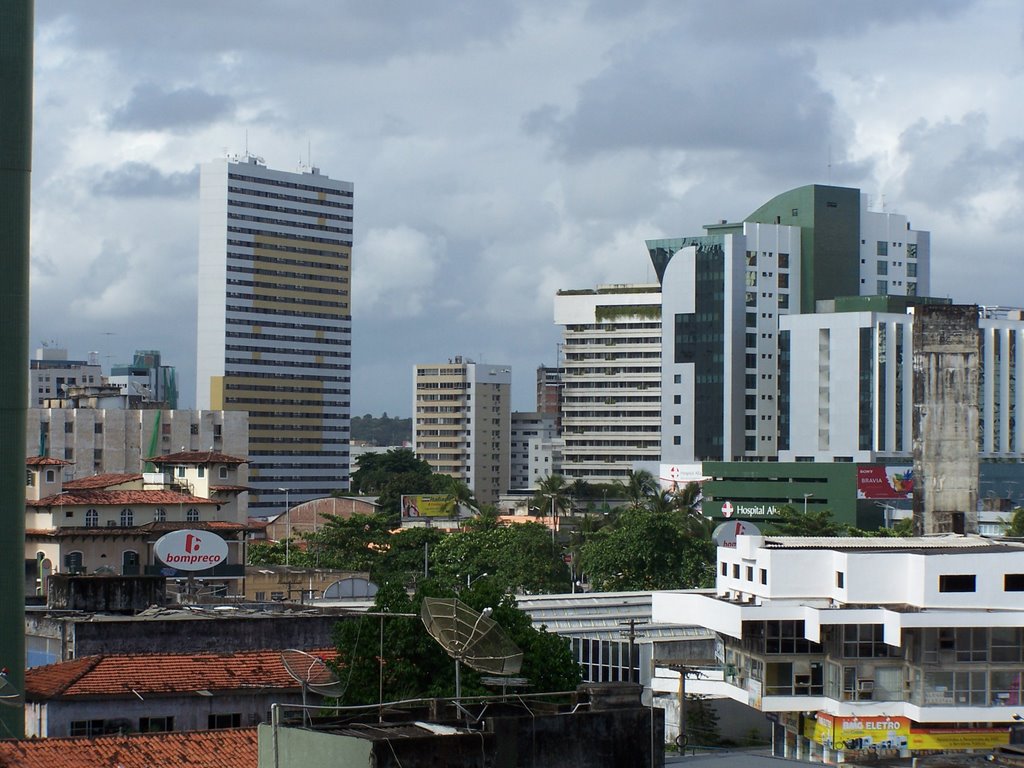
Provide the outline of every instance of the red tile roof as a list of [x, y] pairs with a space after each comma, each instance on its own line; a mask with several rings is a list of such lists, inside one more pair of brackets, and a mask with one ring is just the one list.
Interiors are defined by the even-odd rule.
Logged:
[[250, 490], [250, 487], [238, 485], [218, 485], [209, 487], [212, 492], [245, 492]]
[[247, 525], [226, 521], [199, 521], [195, 522], [175, 521], [166, 521], [162, 522], [151, 522], [136, 526], [125, 527], [117, 526], [65, 526], [52, 530], [37, 530], [33, 533], [54, 537], [80, 538], [86, 536], [104, 537], [113, 536], [143, 536], [156, 535], [176, 530], [206, 530], [226, 532], [237, 532], [249, 530]]
[[[139, 654], [84, 657], [70, 661], [28, 669], [25, 674], [26, 701], [40, 701], [81, 696], [133, 696], [137, 694], [193, 694], [197, 691], [231, 691], [254, 688], [299, 689], [300, 685], [285, 669], [278, 650], [261, 650], [219, 654], [213, 653], [183, 654]], [[327, 660], [337, 657], [335, 649], [320, 649], [311, 653]]]
[[136, 505], [210, 505], [218, 503], [208, 499], [166, 490], [112, 490], [114, 491], [80, 489], [75, 492], [58, 494], [38, 500], [30, 500], [25, 503], [29, 507], [41, 507], [111, 505], [125, 506]]
[[112, 486], [143, 479], [143, 474], [125, 474], [107, 473], [63, 482], [62, 487], [65, 491], [72, 490], [80, 490], [101, 489], [108, 488]]
[[69, 461], [43, 456], [35, 456], [26, 458], [26, 467], [43, 466], [64, 466], [74, 463]]
[[258, 768], [257, 732], [255, 728], [217, 730], [84, 738], [58, 738], [0, 741], [0, 766], [15, 768], [151, 768], [156, 765], [165, 768]]
[[177, 465], [188, 464], [233, 464], [238, 465], [248, 463], [247, 459], [236, 457], [213, 451], [184, 451], [145, 459], [153, 464], [173, 464]]

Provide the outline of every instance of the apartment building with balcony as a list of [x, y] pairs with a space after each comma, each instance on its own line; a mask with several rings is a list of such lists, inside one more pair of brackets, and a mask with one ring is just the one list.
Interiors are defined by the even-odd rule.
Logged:
[[[839, 538], [738, 536], [735, 547], [718, 549], [718, 573], [714, 593], [668, 592], [654, 594], [653, 620], [697, 622], [717, 632], [721, 642], [719, 676], [709, 691], [773, 715], [787, 754], [839, 763], [869, 753], [904, 757], [931, 749], [983, 748], [1007, 742], [1010, 725], [1024, 714], [1024, 545], [972, 536], [948, 535], [910, 538]], [[870, 723], [867, 735], [854, 735], [856, 723]]]
[[509, 486], [510, 477], [511, 415], [511, 370], [508, 366], [480, 364], [457, 355], [446, 363], [427, 363], [414, 365], [413, 448], [418, 457], [428, 462], [435, 471], [461, 480], [472, 490], [478, 502], [495, 504]]
[[591, 289], [559, 291], [554, 300], [554, 319], [563, 329], [562, 407], [562, 474], [569, 478], [598, 482], [625, 480], [636, 462], [657, 462], [661, 452], [661, 426], [662, 300], [659, 285], [606, 285]]

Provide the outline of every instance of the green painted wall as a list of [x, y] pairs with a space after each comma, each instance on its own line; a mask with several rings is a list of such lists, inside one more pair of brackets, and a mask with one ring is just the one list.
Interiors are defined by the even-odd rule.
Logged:
[[[704, 499], [703, 510], [705, 515], [724, 520], [721, 509], [723, 502], [728, 501], [734, 505], [733, 519], [741, 519], [753, 522], [770, 521], [772, 508], [788, 504], [799, 510], [803, 509], [804, 493], [814, 494], [807, 499], [807, 510], [829, 510], [837, 522], [853, 525], [858, 524], [857, 507], [857, 465], [852, 463], [773, 462], [703, 462], [704, 475], [713, 479], [703, 482]], [[743, 506], [751, 509], [752, 513], [743, 512]]]
[[763, 205], [747, 217], [746, 221], [758, 223], [775, 223], [801, 227], [801, 312], [814, 312], [816, 300], [859, 294], [859, 257], [860, 193], [858, 189], [820, 185], [808, 185], [782, 193]]
[[372, 741], [325, 732], [320, 732], [294, 727], [281, 727], [277, 728], [276, 759], [275, 754], [275, 732], [272, 725], [261, 723], [258, 727], [258, 765], [262, 768], [335, 768], [342, 766], [369, 767], [372, 748]]
[[[0, 274], [4, 275], [0, 283], [0, 433], [7, 438], [0, 442], [0, 511], [4, 533], [0, 540], [0, 666], [8, 668], [7, 683], [19, 692], [24, 691], [25, 646], [24, 592], [25, 566], [24, 543], [25, 477], [24, 433], [26, 428], [28, 339], [29, 212], [30, 196], [33, 42], [33, 0], [0, 0]], [[0, 731], [4, 737], [24, 735], [24, 708], [0, 706]]]

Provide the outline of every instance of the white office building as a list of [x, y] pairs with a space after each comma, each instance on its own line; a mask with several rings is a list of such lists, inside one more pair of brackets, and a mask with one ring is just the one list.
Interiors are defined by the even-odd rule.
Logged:
[[740, 536], [733, 547], [719, 547], [715, 593], [667, 592], [653, 594], [653, 622], [696, 622], [718, 633], [722, 646], [717, 667], [711, 669], [701, 692], [726, 697], [775, 716], [777, 753], [829, 762], [911, 755], [938, 750], [983, 749], [1007, 742], [1009, 725], [1024, 715], [1024, 608], [1019, 597], [1024, 588], [1024, 545], [995, 542], [980, 537], [951, 535], [910, 538], [833, 538]]
[[[509, 491], [535, 488], [538, 481], [551, 474], [560, 474], [559, 468], [552, 465], [552, 441], [558, 437], [557, 415], [538, 412], [512, 412], [511, 417], [510, 472]], [[542, 464], [544, 458], [548, 458], [546, 470], [537, 476], [530, 470], [539, 460]]]
[[563, 326], [562, 423], [562, 474], [571, 480], [582, 479], [592, 482], [611, 482], [625, 480], [636, 462], [658, 461], [661, 447], [661, 361], [662, 327], [661, 291], [657, 285], [608, 285], [592, 289], [559, 291], [554, 300], [555, 323]]
[[351, 251], [353, 222], [353, 184], [328, 178], [315, 168], [296, 173], [269, 169], [259, 158], [249, 156], [239, 159], [219, 159], [201, 166], [198, 291], [197, 404], [200, 409], [248, 410], [251, 509], [283, 509], [286, 497], [293, 503], [324, 496], [349, 486], [349, 459], [351, 312]]

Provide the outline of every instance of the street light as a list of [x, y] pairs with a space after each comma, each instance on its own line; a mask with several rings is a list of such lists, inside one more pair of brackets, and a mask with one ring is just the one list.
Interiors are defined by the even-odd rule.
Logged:
[[803, 512], [806, 517], [807, 511], [807, 504], [808, 498], [815, 495], [812, 493], [803, 493]]
[[286, 496], [286, 507], [285, 511], [286, 523], [286, 558], [285, 562], [286, 568], [289, 564], [291, 528], [289, 496], [290, 489], [286, 488], [278, 488], [278, 492], [284, 492]]
[[474, 583], [481, 578], [485, 577], [489, 575], [486, 571], [473, 578], [467, 572], [466, 579], [466, 587], [469, 588]]

